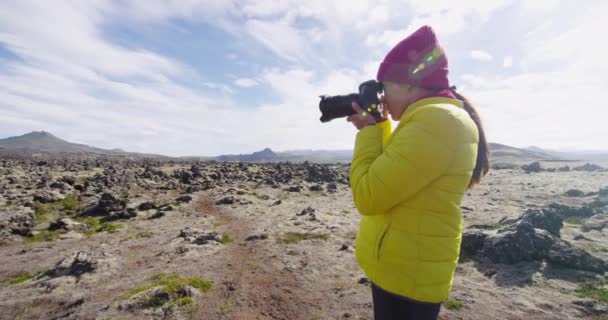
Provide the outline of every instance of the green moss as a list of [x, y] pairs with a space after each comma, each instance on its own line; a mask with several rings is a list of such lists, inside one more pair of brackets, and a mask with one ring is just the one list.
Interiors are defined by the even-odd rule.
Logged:
[[119, 241], [122, 242], [127, 241], [136, 238], [148, 238], [155, 234], [154, 233], [150, 231], [143, 231], [135, 234], [133, 234], [122, 239]]
[[49, 266], [34, 273], [20, 272], [15, 278], [10, 281], [10, 285], [15, 285], [17, 284], [22, 283], [32, 278], [37, 275], [45, 272], [49, 270]]
[[158, 272], [147, 278], [146, 279], [146, 280], [151, 281], [157, 281], [164, 278], [168, 277], [171, 274], [164, 272]]
[[257, 198], [261, 200], [269, 200], [272, 198], [269, 196], [264, 194], [260, 194], [253, 192], [252, 195], [253, 195]]
[[605, 278], [599, 281], [595, 280], [591, 281], [587, 281], [579, 285], [577, 289], [575, 290], [576, 294], [580, 297], [593, 299], [599, 302], [608, 303], [608, 278]]
[[51, 231], [47, 230], [42, 230], [37, 234], [29, 237], [25, 237], [24, 239], [26, 243], [32, 243], [41, 242], [52, 241], [57, 240], [62, 233], [62, 230], [55, 230]]
[[352, 213], [348, 210], [344, 209], [340, 212], [343, 214], [349, 214]]
[[234, 240], [227, 234], [223, 234], [222, 236], [221, 243], [224, 244], [228, 244], [233, 242]]
[[107, 222], [106, 223], [102, 223], [101, 227], [98, 230], [98, 232], [104, 232], [113, 233], [120, 229], [124, 227], [124, 224], [119, 223]]
[[446, 308], [450, 310], [460, 310], [464, 305], [463, 303], [457, 300], [453, 300], [449, 299], [443, 302], [443, 303]]
[[39, 202], [35, 202], [34, 209], [34, 214], [39, 224], [40, 223], [46, 222], [49, 220], [48, 216], [51, 212], [52, 209], [50, 204], [43, 204]]
[[174, 304], [181, 307], [182, 306], [188, 305], [193, 303], [193, 299], [190, 297], [181, 297], [183, 298], [179, 298], [174, 301]]
[[9, 200], [10, 201], [8, 201], [1, 207], [0, 208], [8, 208], [14, 205], [14, 203], [13, 202]]
[[119, 195], [119, 197], [125, 199], [129, 197], [129, 191], [125, 189], [126, 190], [122, 190]]
[[563, 220], [563, 221], [570, 224], [580, 224], [582, 223], [582, 219], [579, 217], [570, 217]]
[[34, 207], [34, 214], [38, 222], [41, 223], [48, 222], [50, 216], [56, 216], [63, 213], [69, 215], [77, 213], [80, 209], [81, 203], [72, 195], [66, 195], [64, 199], [57, 202], [44, 204], [45, 203], [35, 202]]
[[35, 274], [26, 273], [22, 273], [10, 281], [10, 285], [14, 285], [22, 283], [32, 278]]
[[180, 277], [178, 274], [169, 274], [162, 272], [160, 272], [147, 279], [155, 281], [150, 284], [132, 289], [125, 294], [126, 297], [131, 297], [137, 294], [158, 286], [163, 287], [168, 293], [175, 294], [182, 291], [187, 286], [193, 287], [203, 292], [207, 291], [212, 287], [212, 283], [197, 277], [185, 278]]
[[197, 277], [190, 277], [192, 278], [187, 278], [187, 283], [191, 286], [201, 291], [202, 292], [207, 292], [212, 287], [212, 283], [208, 281], [202, 280], [201, 278]]
[[311, 240], [315, 239], [324, 240], [328, 240], [329, 236], [325, 234], [300, 233], [290, 232], [289, 232], [281, 239], [277, 240], [282, 243], [287, 244], [297, 243], [304, 240]]
[[83, 219], [77, 219], [77, 221], [87, 224], [89, 230], [85, 232], [85, 236], [90, 236], [97, 233], [104, 232], [113, 233], [120, 229], [124, 227], [124, 224], [112, 222], [100, 222], [100, 218], [94, 217], [90, 217]]
[[151, 284], [147, 285], [134, 288], [125, 293], [122, 297], [125, 298], [129, 298], [134, 296], [140, 293], [155, 287], [155, 285]]
[[59, 202], [58, 205], [65, 211], [69, 214], [76, 213], [77, 213], [80, 208], [81, 203], [72, 195], [66, 195], [64, 199]]
[[90, 229], [97, 229], [101, 227], [101, 223], [99, 218], [93, 217], [89, 217], [84, 219], [79, 219], [79, 221], [86, 224], [89, 228]]
[[318, 310], [314, 312], [308, 320], [316, 320], [323, 319], [322, 314], [323, 313], [319, 310]]
[[234, 296], [232, 296], [227, 300], [226, 300], [224, 304], [220, 306], [220, 311], [219, 309], [220, 314], [224, 315], [228, 315], [229, 314], [233, 311], [234, 304]]
[[153, 281], [152, 283], [131, 289], [122, 295], [121, 298], [129, 298], [153, 288], [160, 287], [169, 293], [171, 297], [170, 303], [180, 306], [188, 305], [193, 303], [192, 297], [184, 296], [184, 294], [186, 287], [192, 287], [197, 289], [202, 292], [207, 292], [212, 287], [212, 283], [201, 279], [202, 278], [196, 277], [183, 278], [176, 274], [170, 274], [163, 272], [157, 272], [145, 280], [149, 281]]

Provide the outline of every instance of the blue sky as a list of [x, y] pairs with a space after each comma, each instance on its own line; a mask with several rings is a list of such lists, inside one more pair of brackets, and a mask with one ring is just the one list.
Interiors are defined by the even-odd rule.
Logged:
[[533, 145], [555, 149], [608, 150], [608, 112], [601, 96], [608, 82], [607, 43], [598, 36], [605, 28], [603, 13], [608, 9], [605, 1], [586, 1], [583, 7], [572, 1], [353, 1], [288, 0], [258, 1], [151, 1], [5, 1], [0, 12], [0, 138], [44, 130], [67, 140], [105, 148], [179, 156], [249, 153], [269, 147], [276, 151], [303, 149], [352, 149], [357, 130], [342, 118], [325, 124], [319, 123], [318, 95], [353, 93], [361, 82], [375, 77], [378, 65], [395, 44], [425, 23], [434, 27], [449, 59], [451, 83], [474, 102], [482, 117], [490, 141], [521, 147]]

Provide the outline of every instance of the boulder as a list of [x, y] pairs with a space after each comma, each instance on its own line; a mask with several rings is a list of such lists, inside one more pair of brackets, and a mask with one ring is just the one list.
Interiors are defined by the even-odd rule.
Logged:
[[13, 235], [30, 236], [32, 235], [32, 231], [36, 224], [36, 219], [31, 208], [25, 207], [10, 207], [8, 208], [4, 208], [0, 215], [0, 240], [9, 238]]

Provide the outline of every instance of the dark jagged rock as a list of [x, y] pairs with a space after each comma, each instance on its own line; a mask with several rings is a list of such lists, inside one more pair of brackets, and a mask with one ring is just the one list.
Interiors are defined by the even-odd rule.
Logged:
[[53, 278], [65, 276], [81, 276], [82, 274], [94, 271], [98, 267], [98, 259], [106, 255], [104, 254], [91, 251], [80, 251], [74, 253], [63, 259], [53, 267], [35, 277], [37, 279], [42, 279], [46, 277]]
[[190, 185], [192, 186], [188, 186], [186, 190], [187, 193], [193, 193], [198, 192], [203, 190], [207, 190], [202, 186], [198, 185]]
[[461, 244], [460, 251], [461, 256], [473, 256], [479, 252], [483, 247], [484, 242], [488, 235], [481, 231], [477, 230], [473, 230], [469, 231], [463, 232]]
[[601, 273], [608, 271], [608, 264], [602, 260], [593, 256], [582, 250], [576, 248], [564, 241], [556, 241], [549, 251], [547, 257], [548, 261], [568, 267], [580, 270], [586, 270]]
[[328, 192], [331, 192], [332, 193], [337, 191], [337, 185], [334, 183], [329, 183], [328, 185], [327, 183], [327, 188]]
[[68, 189], [69, 185], [66, 183], [62, 181], [54, 181], [50, 186], [51, 189], [57, 189], [64, 190]]
[[547, 255], [549, 250], [555, 242], [555, 237], [545, 230], [533, 228], [529, 223], [520, 223], [511, 228], [502, 230], [496, 235], [491, 235], [486, 238], [481, 252], [483, 256], [488, 257], [493, 263], [504, 263], [511, 264], [523, 261], [543, 260]]
[[42, 203], [44, 204], [56, 202], [64, 199], [66, 197], [60, 193], [56, 191], [40, 191], [33, 195], [33, 201]]
[[76, 182], [76, 178], [71, 176], [63, 176], [61, 179], [61, 181], [66, 183], [71, 186], [75, 186], [74, 185]]
[[194, 177], [191, 172], [184, 170], [178, 170], [174, 172], [172, 176], [177, 179], [182, 183], [185, 184], [189, 184], [193, 181]]
[[176, 202], [181, 203], [187, 203], [191, 201], [192, 199], [192, 197], [188, 195], [184, 195], [175, 199]]
[[311, 207], [308, 207], [304, 209], [300, 212], [295, 215], [300, 216], [310, 214], [315, 214], [315, 212], [316, 210]]
[[110, 213], [119, 211], [123, 211], [126, 207], [127, 201], [123, 199], [120, 199], [113, 194], [108, 192], [103, 193], [97, 205], [96, 211], [97, 210], [99, 214], [104, 215], [110, 214]]
[[251, 235], [246, 238], [245, 241], [249, 241], [262, 240], [268, 239], [268, 235], [266, 234], [261, 234], [259, 235]]
[[525, 223], [530, 225], [535, 228], [546, 230], [556, 237], [560, 237], [560, 231], [563, 224], [561, 216], [553, 210], [549, 209], [528, 209], [522, 216], [517, 223]]
[[324, 165], [316, 164], [310, 164], [305, 161], [303, 165], [307, 172], [306, 181], [309, 182], [335, 182], [338, 177], [339, 177], [337, 172]]
[[593, 216], [601, 212], [601, 208], [599, 208], [592, 204], [581, 206], [583, 207], [575, 207], [563, 205], [555, 203], [551, 203], [544, 210], [552, 211], [563, 219], [566, 219], [571, 217], [586, 218]]
[[144, 167], [144, 171], [141, 175], [141, 177], [148, 179], [163, 178], [167, 178], [167, 175], [160, 169], [155, 167], [149, 166]]
[[235, 198], [232, 196], [228, 196], [230, 197], [225, 197], [219, 200], [214, 204], [218, 205], [224, 205], [233, 204], [235, 202]]
[[156, 205], [152, 202], [143, 202], [145, 203], [141, 203], [138, 207], [138, 210], [143, 211], [154, 209], [156, 209]]
[[103, 221], [104, 221], [124, 220], [133, 218], [137, 216], [137, 211], [133, 208], [126, 208], [125, 210], [113, 212], [108, 213], [102, 220]]
[[310, 187], [309, 190], [312, 191], [323, 191], [323, 186], [319, 185], [314, 185]]
[[171, 205], [165, 205], [161, 207], [158, 209], [161, 211], [173, 211], [174, 209], [175, 208]]
[[211, 242], [215, 242], [220, 243], [222, 240], [220, 236], [215, 232], [210, 232], [212, 233], [202, 234], [197, 236], [192, 242], [193, 244], [202, 245], [207, 244]]
[[285, 191], [292, 192], [301, 192], [302, 188], [301, 186], [292, 186], [285, 189]]
[[[533, 227], [533, 223], [539, 223], [533, 219], [541, 219], [546, 216], [538, 215], [536, 211], [533, 215], [528, 215], [528, 220], [523, 218], [514, 225], [499, 230], [496, 235], [489, 235], [485, 237], [478, 232], [466, 232], [460, 249], [466, 254], [475, 255], [486, 258], [495, 263], [513, 264], [524, 261], [547, 261], [572, 268], [602, 273], [608, 270], [608, 264], [602, 260], [591, 255], [583, 250], [574, 247], [569, 243], [560, 239], [546, 230]], [[479, 249], [479, 241], [483, 241], [483, 246]], [[542, 221], [540, 225], [546, 225]]]
[[202, 231], [189, 227], [187, 227], [180, 230], [179, 238], [180, 237], [184, 238], [188, 241], [190, 241], [199, 234], [203, 232]]
[[32, 231], [36, 224], [36, 219], [31, 209], [27, 207], [10, 207], [12, 208], [2, 209], [3, 211], [0, 215], [0, 240], [9, 238], [11, 235], [32, 236]]
[[598, 165], [589, 163], [585, 163], [587, 164], [577, 167], [576, 167], [571, 170], [578, 171], [588, 171], [592, 172], [596, 171], [600, 171], [604, 170], [604, 168]]
[[582, 197], [586, 195], [583, 191], [576, 189], [571, 189], [565, 192], [565, 194], [566, 196], [571, 197]]
[[583, 312], [587, 315], [601, 319], [604, 315], [608, 314], [608, 304], [603, 303], [592, 299], [586, 299], [582, 300], [578, 300], [571, 302], [575, 305]]
[[64, 218], [55, 221], [50, 224], [48, 229], [51, 230], [57, 230], [61, 229], [66, 230], [75, 230], [81, 232], [85, 232], [88, 228], [86, 224], [80, 223], [72, 220], [68, 218]]
[[193, 244], [201, 245], [206, 244], [213, 242], [221, 243], [221, 237], [215, 232], [204, 233], [203, 231], [193, 228], [187, 227], [179, 231], [180, 233], [179, 237], [185, 238], [184, 240]]
[[[164, 305], [171, 300], [171, 296], [169, 292], [162, 287], [158, 286], [159, 287], [153, 287], [130, 298], [126, 302], [122, 303], [117, 306], [118, 310], [134, 311], [144, 309], [159, 307]], [[161, 319], [165, 319], [164, 315]]]
[[522, 169], [527, 173], [534, 173], [543, 171], [543, 170], [539, 162], [532, 162], [532, 163], [525, 165], [522, 166]]
[[162, 217], [166, 214], [164, 213], [166, 212], [158, 210], [160, 211], [157, 211], [153, 214], [148, 217], [148, 219], [152, 220], [153, 219], [157, 219]]

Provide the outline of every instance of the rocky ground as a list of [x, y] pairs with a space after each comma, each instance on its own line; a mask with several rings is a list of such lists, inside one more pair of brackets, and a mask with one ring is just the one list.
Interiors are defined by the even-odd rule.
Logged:
[[[51, 161], [0, 160], [0, 319], [373, 319], [370, 284], [355, 261], [353, 245], [360, 219], [348, 183], [349, 164], [272, 163], [256, 164], [208, 162], [77, 160]], [[596, 164], [548, 162], [538, 163], [502, 163], [490, 172], [482, 184], [469, 192], [462, 205], [465, 227], [461, 257], [450, 299], [444, 302], [441, 319], [608, 319], [608, 187], [608, 171]]]

